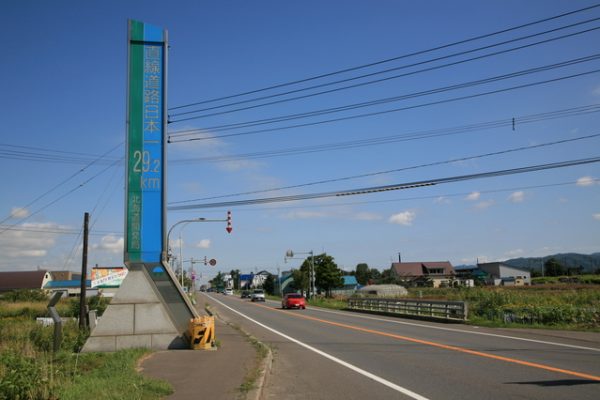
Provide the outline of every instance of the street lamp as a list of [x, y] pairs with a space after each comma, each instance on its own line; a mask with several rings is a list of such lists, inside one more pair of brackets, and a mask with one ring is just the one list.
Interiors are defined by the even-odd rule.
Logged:
[[291, 250], [287, 250], [284, 259], [287, 263], [287, 259], [294, 259], [294, 254], [305, 254], [310, 255], [309, 284], [309, 291], [308, 298], [312, 298], [316, 294], [315, 285], [314, 257], [314, 254], [312, 250], [308, 252], [297, 252], [295, 253]]
[[[170, 263], [172, 256], [170, 245], [170, 237], [171, 233], [175, 227], [182, 224], [186, 224], [194, 222], [202, 222], [207, 219], [200, 217], [199, 218], [183, 220], [176, 223], [169, 229], [167, 236], [167, 247], [168, 249], [166, 259], [169, 266], [173, 269]], [[181, 242], [181, 230], [179, 233], [179, 255], [181, 274], [181, 286], [183, 287], [184, 284], [183, 279], [183, 268]]]
[[[186, 224], [194, 222], [227, 222], [226, 232], [231, 233], [232, 229], [231, 220], [231, 211], [227, 211], [227, 219], [208, 219], [201, 217], [196, 218], [192, 219], [188, 219], [179, 221], [172, 226], [169, 230], [167, 236], [167, 249], [166, 260], [170, 268], [170, 259], [173, 258], [171, 253], [170, 246], [170, 237], [171, 233], [175, 227], [181, 224]], [[181, 272], [181, 285], [183, 288], [183, 264], [181, 240], [181, 229], [179, 235], [179, 256]]]

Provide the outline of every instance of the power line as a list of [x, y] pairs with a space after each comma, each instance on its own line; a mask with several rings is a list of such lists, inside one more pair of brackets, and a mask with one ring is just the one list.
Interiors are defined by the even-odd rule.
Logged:
[[177, 113], [169, 115], [169, 123], [174, 123], [191, 119], [205, 118], [258, 108], [317, 96], [388, 81], [400, 78], [441, 69], [524, 49], [591, 32], [598, 30], [600, 27], [591, 28], [557, 37], [494, 52], [440, 65], [392, 76], [331, 89], [309, 94], [273, 101], [265, 103], [206, 114], [189, 118], [173, 120], [172, 117], [187, 115], [201, 112], [214, 110], [231, 106], [245, 104], [261, 100], [269, 99], [352, 81], [408, 68], [432, 63], [438, 61], [472, 53], [539, 36], [595, 21], [600, 20], [600, 18], [592, 19], [537, 33], [497, 43], [438, 57], [431, 59], [358, 76], [275, 94], [206, 108]]
[[214, 156], [180, 159], [176, 159], [169, 162], [170, 165], [179, 165], [197, 162], [222, 162], [243, 159], [256, 159], [278, 157], [301, 154], [348, 149], [432, 138], [459, 134], [504, 127], [515, 125], [520, 125], [560, 118], [583, 115], [600, 111], [600, 104], [589, 105], [515, 117], [466, 125], [410, 132], [406, 133], [340, 142], [329, 143], [317, 145], [296, 147], [265, 151], [237, 154], [226, 156]]
[[[571, 59], [560, 62], [495, 76], [427, 90], [407, 94], [340, 106], [281, 116], [245, 122], [213, 126], [204, 129], [212, 131], [224, 131], [273, 123], [307, 118], [374, 106], [437, 94], [481, 85], [518, 77], [571, 66], [596, 60], [600, 58], [600, 53], [596, 53], [588, 56]], [[173, 133], [169, 137], [178, 136], [185, 136], [187, 135]], [[177, 121], [181, 121], [198, 118], [199, 117], [191, 117]]]
[[[97, 157], [82, 168], [49, 189], [35, 198], [26, 205], [22, 207], [26, 209], [30, 207], [34, 204], [68, 182], [74, 178], [78, 175], [82, 173], [90, 167], [106, 157], [109, 154], [124, 144], [122, 142], [117, 145], [113, 147], [101, 155]], [[11, 213], [9, 215], [0, 221], [0, 224], [2, 224], [13, 217]], [[5, 231], [0, 230], [0, 234]], [[23, 219], [19, 220], [23, 222]], [[115, 164], [115, 162], [112, 163]]]
[[230, 194], [173, 202], [169, 204], [180, 204], [192, 202], [239, 196], [244, 195], [263, 193], [312, 186], [321, 184], [338, 182], [387, 174], [427, 167], [442, 165], [484, 158], [488, 157], [541, 148], [588, 139], [600, 137], [600, 133], [594, 134], [533, 145], [520, 147], [482, 154], [471, 156], [461, 157], [453, 159], [434, 162], [399, 168], [356, 175], [322, 180], [300, 184], [268, 189], [259, 190]]
[[[21, 232], [40, 233], [50, 234], [71, 235], [79, 235], [80, 230], [75, 229], [63, 228], [49, 228], [22, 226], [18, 227], [11, 225], [0, 225], [0, 229], [6, 228], [7, 231]], [[90, 232], [90, 235], [105, 236], [111, 234], [118, 234], [122, 235], [124, 232], [106, 231], [101, 231], [95, 230], [94, 232]]]
[[331, 119], [273, 128], [268, 128], [236, 133], [225, 134], [199, 138], [191, 138], [173, 141], [169, 137], [169, 143], [179, 143], [189, 141], [218, 139], [219, 138], [252, 135], [262, 133], [292, 129], [302, 127], [312, 126], [374, 116], [420, 108], [460, 101], [496, 94], [557, 82], [580, 77], [600, 72], [600, 68], [580, 73], [525, 84], [468, 95], [446, 99], [388, 110], [359, 114]]
[[533, 172], [551, 169], [561, 168], [600, 162], [600, 157], [589, 158], [537, 165], [465, 175], [442, 178], [389, 185], [377, 186], [338, 191], [285, 196], [251, 199], [226, 202], [193, 204], [191, 205], [169, 206], [167, 210], [186, 210], [207, 208], [228, 207], [303, 200], [333, 197], [342, 197], [417, 188], [477, 179], [489, 178], [503, 176]]
[[[291, 209], [324, 208], [358, 205], [392, 203], [402, 201], [426, 200], [431, 199], [439, 199], [441, 198], [467, 196], [473, 192], [459, 192], [461, 193], [441, 194], [425, 196], [406, 197], [393, 199], [360, 201], [337, 203], [333, 204], [329, 203], [325, 204], [310, 204], [299, 206], [286, 206], [262, 208], [257, 207], [241, 209], [236, 212], [263, 211], [284, 210]], [[485, 194], [507, 192], [512, 192], [512, 191], [555, 187], [578, 184], [578, 181], [568, 181], [566, 182], [562, 182], [539, 185], [519, 186], [515, 187], [489, 190], [482, 190], [478, 193]], [[600, 178], [590, 179], [594, 182], [600, 182]], [[176, 210], [172, 212], [187, 212], [184, 210]], [[220, 212], [222, 211], [216, 210], [212, 212]]]
[[[77, 190], [84, 186], [91, 181], [108, 170], [114, 165], [110, 165], [105, 168], [91, 177], [86, 180], [77, 186], [72, 188], [72, 189], [53, 200], [43, 206], [35, 211], [30, 213], [25, 217], [19, 219], [19, 221], [9, 226], [15, 226], [37, 214], [63, 199]], [[5, 229], [0, 230], [0, 234], [6, 232], [8, 228], [3, 228]], [[3, 222], [11, 218], [7, 218], [1, 222]], [[121, 162], [121, 160], [117, 160], [117, 162]], [[28, 206], [24, 207], [27, 208]]]
[[233, 98], [257, 93], [279, 88], [307, 82], [340, 74], [383, 64], [402, 59], [425, 54], [479, 40], [495, 36], [527, 27], [558, 19], [568, 16], [591, 10], [600, 6], [600, 3], [590, 6], [567, 12], [515, 26], [457, 41], [427, 49], [405, 54], [398, 56], [369, 63], [309, 77], [301, 79], [253, 90], [211, 99], [187, 104], [169, 108], [169, 110], [174, 110]]

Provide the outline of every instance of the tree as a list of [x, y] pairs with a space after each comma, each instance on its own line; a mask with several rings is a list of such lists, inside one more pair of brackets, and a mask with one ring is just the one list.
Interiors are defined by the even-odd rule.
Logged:
[[275, 279], [273, 275], [272, 274], [268, 274], [263, 284], [263, 288], [266, 293], [270, 295], [274, 295], [275, 291]]
[[370, 280], [369, 278], [368, 284], [379, 284], [381, 280], [381, 273], [378, 269], [374, 268], [373, 268], [369, 270]]
[[221, 288], [224, 287], [224, 275], [223, 273], [219, 271], [217, 275], [211, 280], [209, 282], [211, 285], [211, 287]]
[[296, 269], [292, 270], [293, 281], [290, 286], [297, 291], [308, 292], [309, 280], [308, 269], [303, 270], [302, 268], [300, 269]]
[[566, 271], [565, 270], [563, 266], [554, 258], [549, 258], [544, 264], [544, 272], [546, 276], [559, 276], [564, 275]]
[[[343, 274], [334, 261], [333, 257], [324, 253], [319, 255], [315, 255], [313, 259], [315, 274], [315, 285], [326, 292], [326, 296], [330, 297], [332, 289], [343, 286]], [[307, 258], [303, 263], [301, 269], [306, 269], [310, 268], [311, 259]]]
[[356, 270], [355, 274], [357, 282], [362, 285], [366, 285], [371, 277], [368, 265], [365, 263], [360, 263], [356, 265]]
[[383, 284], [392, 284], [396, 283], [396, 277], [391, 268], [383, 271], [381, 275], [381, 280], [379, 281]]
[[238, 269], [234, 270], [231, 270], [230, 272], [233, 282], [234, 287], [233, 285], [234, 290], [239, 290], [240, 278], [240, 270]]

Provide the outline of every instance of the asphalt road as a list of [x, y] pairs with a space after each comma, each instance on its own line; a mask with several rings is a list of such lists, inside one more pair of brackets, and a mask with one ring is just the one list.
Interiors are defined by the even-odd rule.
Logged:
[[498, 330], [451, 324], [435, 323], [338, 311], [309, 307], [305, 310], [282, 310], [278, 302], [254, 303], [238, 297], [203, 293], [218, 313], [252, 334], [272, 348], [274, 355], [273, 367], [267, 378], [264, 394], [265, 399], [503, 399], [600, 399], [600, 334], [523, 330]]

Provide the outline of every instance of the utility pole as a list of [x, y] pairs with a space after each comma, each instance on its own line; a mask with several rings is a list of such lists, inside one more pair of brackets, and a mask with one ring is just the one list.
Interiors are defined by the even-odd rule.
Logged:
[[80, 294], [80, 299], [79, 322], [79, 327], [81, 331], [87, 327], [86, 298], [86, 288], [87, 266], [88, 246], [89, 224], [89, 214], [87, 211], [84, 215], [84, 226], [83, 239], [82, 260], [81, 279]]

